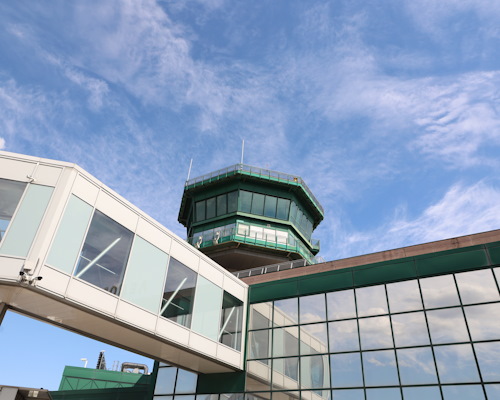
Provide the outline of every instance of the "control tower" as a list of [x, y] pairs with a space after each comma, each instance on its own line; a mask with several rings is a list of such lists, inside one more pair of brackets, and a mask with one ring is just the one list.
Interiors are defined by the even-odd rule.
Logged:
[[186, 181], [179, 213], [178, 220], [187, 228], [188, 240], [191, 244], [231, 272], [303, 258], [309, 264], [316, 264], [316, 254], [320, 251], [319, 241], [311, 238], [314, 230], [324, 218], [324, 210], [304, 181], [297, 176], [241, 164], [237, 164], [232, 166]]

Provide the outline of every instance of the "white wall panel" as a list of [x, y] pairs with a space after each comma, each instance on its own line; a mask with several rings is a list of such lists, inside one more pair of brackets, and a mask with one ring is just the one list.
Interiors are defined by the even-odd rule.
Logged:
[[39, 272], [39, 276], [44, 278], [36, 283], [37, 287], [43, 288], [59, 295], [64, 295], [70, 280], [70, 277], [66, 274], [63, 273], [48, 266], [43, 266]]
[[81, 199], [91, 205], [94, 205], [97, 199], [99, 192], [99, 188], [87, 179], [80, 175], [79, 174], [73, 185], [72, 192]]
[[139, 218], [139, 221], [137, 227], [136, 234], [140, 236], [149, 242], [168, 254], [170, 253], [171, 239], [168, 235], [157, 228], [149, 222], [143, 218]]
[[230, 277], [224, 274], [224, 278], [223, 289], [237, 298], [245, 302], [246, 302], [245, 291], [245, 287], [241, 285]]
[[117, 297], [83, 282], [81, 282], [73, 278], [70, 282], [66, 295], [69, 298], [76, 301], [86, 306], [100, 310], [106, 313], [114, 315], [118, 301]]
[[61, 174], [63, 169], [59, 167], [50, 166], [46, 165], [39, 165], [34, 173], [35, 183], [42, 185], [52, 186], [56, 185]]
[[198, 273], [202, 276], [208, 279], [215, 284], [220, 287], [224, 286], [223, 285], [224, 274], [222, 272], [215, 268], [204, 260], [200, 258], [199, 268]]
[[104, 191], [100, 191], [96, 204], [96, 208], [117, 222], [133, 232], [136, 230], [139, 217], [136, 213], [131, 210], [122, 203], [112, 196]]
[[120, 319], [131, 323], [142, 329], [148, 330], [153, 332], [155, 329], [157, 320], [157, 316], [142, 309], [133, 305], [129, 304], [124, 301], [119, 301], [116, 311], [116, 317]]
[[179, 261], [193, 270], [197, 272], [198, 271], [199, 257], [193, 250], [195, 248], [189, 248], [186, 246], [192, 247], [188, 244], [181, 244], [174, 239], [172, 242], [170, 255]]
[[241, 353], [238, 352], [233, 349], [221, 344], [218, 344], [217, 349], [217, 354], [216, 354], [218, 358], [228, 363], [236, 366], [240, 365], [241, 357]]
[[19, 259], [0, 256], [0, 278], [10, 280], [17, 280], [19, 277], [19, 273], [24, 265], [25, 259]]
[[1, 177], [7, 179], [25, 182], [27, 182], [30, 180], [26, 177], [32, 174], [36, 165], [35, 163], [25, 161], [8, 159], [4, 158], [0, 158], [0, 165]]
[[169, 320], [160, 317], [157, 321], [156, 332], [158, 335], [181, 344], [188, 345], [189, 341], [190, 330], [175, 323]]
[[214, 357], [217, 355], [217, 343], [198, 334], [194, 332], [191, 332], [189, 342], [189, 346], [194, 349]]

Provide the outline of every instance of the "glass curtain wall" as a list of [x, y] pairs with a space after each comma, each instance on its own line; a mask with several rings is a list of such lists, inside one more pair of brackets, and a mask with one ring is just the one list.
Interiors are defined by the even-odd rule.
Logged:
[[4, 179], [0, 179], [0, 244], [4, 236], [21, 198], [26, 187], [26, 183], [13, 181]]
[[242, 301], [236, 298], [224, 290], [219, 335], [219, 342], [224, 344], [237, 350], [241, 349], [242, 323], [243, 305]]

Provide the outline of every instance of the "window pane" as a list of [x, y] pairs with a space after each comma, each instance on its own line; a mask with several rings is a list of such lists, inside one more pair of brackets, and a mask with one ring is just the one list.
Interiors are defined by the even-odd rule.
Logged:
[[481, 385], [462, 385], [458, 386], [442, 386], [443, 396], [444, 400], [483, 400], [485, 399], [483, 391]]
[[358, 316], [369, 316], [374, 315], [387, 314], [388, 312], [387, 302], [385, 288], [382, 284], [378, 286], [367, 287], [355, 290], [357, 303]]
[[479, 381], [479, 377], [471, 346], [469, 343], [460, 345], [438, 346], [434, 348], [439, 375], [441, 383], [450, 383], [473, 382]]
[[203, 201], [196, 202], [196, 220], [197, 222], [202, 221], [206, 219], [205, 208], [206, 203], [203, 199]]
[[332, 292], [327, 294], [328, 319], [331, 320], [336, 319], [351, 318], [355, 318], [356, 314], [354, 296], [354, 290], [346, 290], [344, 291]]
[[307, 354], [317, 354], [328, 353], [328, 349], [327, 334], [326, 324], [313, 324], [311, 325], [302, 325], [300, 328], [300, 351], [302, 355]]
[[324, 388], [330, 386], [330, 365], [327, 355], [317, 355], [311, 356], [300, 357], [301, 382], [301, 387], [307, 389]]
[[168, 268], [162, 304], [161, 315], [178, 323], [189, 328], [191, 326], [191, 322], [197, 275], [196, 273], [171, 256]]
[[219, 340], [219, 326], [221, 314], [221, 309], [223, 290], [219, 287], [202, 276], [198, 276], [196, 284], [196, 292], [192, 315], [192, 322], [191, 329], [196, 332], [201, 334], [215, 341]]
[[289, 327], [287, 328], [278, 328], [274, 329], [273, 336], [273, 357], [278, 357], [295, 356], [299, 355], [298, 327]]
[[250, 213], [251, 211], [252, 197], [252, 193], [247, 191], [240, 190], [239, 193], [239, 203], [240, 211], [247, 213]]
[[436, 310], [427, 312], [427, 315], [432, 343], [448, 343], [469, 341], [469, 339], [462, 311], [459, 307], [451, 309]]
[[361, 389], [342, 389], [338, 390], [333, 390], [332, 393], [332, 399], [337, 400], [365, 400], [364, 391]]
[[[168, 255], [140, 237], [136, 235], [132, 248], [122, 292], [121, 297], [126, 300], [131, 302], [152, 312], [157, 313], [159, 308], [162, 294], [164, 273], [168, 262]], [[150, 277], [158, 277], [154, 280]]]
[[290, 201], [291, 200], [278, 198], [277, 207], [277, 211], [276, 218], [284, 220], [288, 220], [289, 215]]
[[219, 216], [227, 214], [227, 199], [226, 194], [221, 195], [217, 196], [217, 216]]
[[419, 310], [423, 308], [417, 280], [408, 281], [388, 284], [387, 287], [390, 309], [391, 313]]
[[280, 359], [274, 359], [272, 364], [273, 366], [273, 388], [278, 389], [294, 389], [298, 388], [299, 362], [299, 358], [295, 357], [290, 358]]
[[305, 296], [299, 298], [300, 316], [300, 323], [320, 322], [326, 320], [326, 315], [325, 294], [319, 294], [317, 295]]
[[197, 374], [179, 368], [177, 379], [175, 391], [176, 394], [187, 394], [196, 393]]
[[360, 353], [350, 353], [348, 354], [339, 354], [330, 356], [331, 364], [331, 375], [332, 387], [359, 387], [363, 386], [361, 363]]
[[264, 215], [267, 217], [276, 218], [276, 216], [277, 198], [273, 196], [265, 196], [265, 200]]
[[384, 388], [382, 389], [367, 389], [366, 393], [367, 395], [367, 400], [401, 400], [401, 398], [400, 389], [396, 388]]
[[248, 333], [248, 359], [264, 359], [270, 357], [271, 335], [271, 330], [262, 330], [260, 331], [254, 331]]
[[[264, 364], [259, 361], [248, 361], [247, 364], [246, 387], [246, 391], [255, 391], [270, 390], [271, 382], [271, 370], [268, 365]], [[230, 394], [227, 396], [221, 395], [221, 400], [225, 398], [229, 399]]]
[[96, 210], [92, 219], [83, 247], [75, 273], [75, 276], [92, 284], [117, 295], [120, 293], [125, 268], [128, 258], [132, 242], [133, 236], [132, 232], [97, 210]]
[[227, 194], [227, 212], [230, 213], [236, 212], [238, 207], [238, 192], [236, 191], [234, 191]]
[[400, 372], [401, 384], [405, 385], [420, 384], [427, 384], [438, 383], [436, 373], [433, 355], [430, 347], [424, 348], [417, 348], [397, 350], [398, 363]]
[[488, 385], [485, 385], [485, 387], [488, 398], [489, 399], [497, 400], [500, 399], [500, 384], [492, 384]]
[[241, 337], [243, 306], [242, 301], [224, 291], [222, 306], [222, 310], [220, 327], [219, 340], [222, 343], [239, 351], [241, 348]]
[[173, 367], [167, 367], [165, 368], [159, 368], [156, 383], [154, 394], [173, 394], [174, 392], [175, 383], [177, 368]]
[[396, 347], [400, 347], [430, 344], [425, 317], [423, 312], [415, 312], [417, 313], [400, 314], [391, 316]]
[[491, 382], [496, 381], [496, 382], [500, 381], [500, 342], [490, 342], [488, 343], [478, 343], [474, 345], [474, 346], [478, 360], [480, 370], [482, 375], [483, 381]]
[[473, 340], [496, 340], [500, 339], [500, 303], [496, 303], [494, 304], [489, 304], [464, 307], [466, 316], [472, 339]]
[[382, 317], [376, 317], [359, 319], [359, 324], [361, 340], [361, 347], [363, 350], [393, 347], [393, 343], [389, 318], [387, 315]]
[[407, 387], [403, 388], [403, 394], [405, 400], [442, 400], [441, 394], [438, 386], [432, 386], [430, 387]]
[[461, 298], [463, 304], [467, 304], [484, 302], [495, 301], [499, 301], [499, 295], [492, 272], [489, 268], [484, 270], [472, 271], [456, 274], [456, 278]]
[[206, 219], [214, 218], [216, 215], [216, 198], [214, 197], [215, 198], [210, 198], [206, 200]]
[[27, 183], [18, 182], [4, 179], [0, 179], [0, 242], [2, 241], [8, 226], [18, 205]]
[[425, 308], [447, 307], [448, 306], [459, 305], [459, 299], [454, 280], [452, 275], [444, 275], [446, 276], [441, 276], [422, 279], [420, 281]]
[[274, 326], [282, 326], [293, 325], [298, 323], [298, 298], [292, 298], [290, 299], [280, 300], [274, 302], [274, 321], [273, 319]]
[[264, 209], [264, 200], [265, 196], [263, 194], [253, 193], [251, 212], [253, 214], [259, 215], [263, 215]]
[[250, 306], [250, 317], [249, 328], [250, 330], [257, 329], [265, 329], [271, 327], [272, 313], [272, 302], [266, 302], [262, 303], [254, 304]]
[[399, 384], [395, 358], [394, 350], [388, 350], [384, 351], [368, 352], [363, 353], [363, 362], [366, 386], [374, 386], [397, 385]]
[[348, 320], [346, 321], [331, 322], [329, 325], [329, 329], [330, 351], [335, 352], [359, 350], [358, 329], [356, 320]]

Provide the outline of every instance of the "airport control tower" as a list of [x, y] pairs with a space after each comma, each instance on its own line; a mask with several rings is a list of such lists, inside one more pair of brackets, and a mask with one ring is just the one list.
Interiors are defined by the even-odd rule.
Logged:
[[303, 259], [309, 264], [316, 264], [316, 255], [319, 251], [319, 241], [311, 238], [314, 230], [324, 218], [324, 210], [309, 188], [300, 177], [242, 164], [238, 164], [186, 181], [178, 219], [187, 229], [189, 242], [215, 261], [230, 271], [235, 271], [292, 260]]

